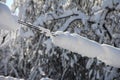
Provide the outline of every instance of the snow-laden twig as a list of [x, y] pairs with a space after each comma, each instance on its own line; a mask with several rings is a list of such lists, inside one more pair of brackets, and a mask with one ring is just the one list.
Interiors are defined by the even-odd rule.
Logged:
[[42, 27], [39, 27], [35, 26], [30, 23], [27, 23], [23, 21], [18, 20], [18, 24], [19, 23], [31, 28], [41, 32], [41, 33], [45, 33], [46, 36], [51, 36], [52, 35], [49, 29], [46, 29], [41, 26]]
[[[75, 9], [69, 10], [64, 11], [64, 12], [62, 15], [58, 16], [53, 16], [56, 14], [49, 14], [54, 17], [52, 18], [54, 19], [49, 19], [52, 20], [56, 20], [66, 18], [73, 16], [79, 16], [80, 14], [84, 15], [83, 14], [82, 12], [77, 10], [78, 9], [73, 8]], [[82, 15], [81, 17], [83, 17]]]

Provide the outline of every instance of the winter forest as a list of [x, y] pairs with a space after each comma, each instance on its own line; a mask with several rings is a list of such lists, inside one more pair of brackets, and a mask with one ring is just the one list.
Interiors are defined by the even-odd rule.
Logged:
[[120, 22], [120, 0], [11, 0], [13, 2], [10, 9], [6, 3], [7, 0], [0, 0], [0, 80], [120, 80]]

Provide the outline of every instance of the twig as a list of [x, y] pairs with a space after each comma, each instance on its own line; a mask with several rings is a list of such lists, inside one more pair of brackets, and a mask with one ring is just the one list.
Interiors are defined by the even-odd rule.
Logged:
[[39, 28], [39, 26], [35, 26], [30, 23], [27, 23], [23, 21], [18, 20], [18, 23], [22, 24], [35, 30], [40, 31], [40, 33], [42, 33], [49, 37], [53, 36], [52, 35], [52, 34], [49, 29], [44, 28], [44, 26], [40, 26]]
[[69, 65], [66, 69], [65, 67], [65, 71], [64, 69], [61, 79], [62, 80], [64, 80], [64, 77], [66, 73], [69, 69]]
[[78, 16], [80, 14], [73, 14], [65, 16], [56, 18], [52, 19], [55, 20], [66, 18], [72, 16]]
[[41, 31], [38, 27], [31, 24], [32, 23], [23, 22], [25, 21], [18, 20], [18, 23], [26, 26], [35, 30], [40, 31]]
[[14, 67], [12, 63], [9, 63], [16, 76], [18, 79], [19, 77], [18, 72], [17, 71]]

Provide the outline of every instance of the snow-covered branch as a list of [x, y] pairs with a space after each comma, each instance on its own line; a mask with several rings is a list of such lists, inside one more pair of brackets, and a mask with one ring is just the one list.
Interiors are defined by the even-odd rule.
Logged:
[[10, 30], [14, 31], [12, 30], [16, 31], [18, 29], [18, 25], [14, 18], [13, 17], [10, 10], [9, 10], [8, 6], [1, 2], [0, 3], [0, 29], [9, 30]]
[[93, 58], [96, 57], [100, 60], [104, 62], [109, 65], [116, 67], [118, 67], [119, 69], [120, 65], [117, 61], [120, 59], [119, 56], [120, 58], [120, 49], [110, 46], [106, 44], [102, 44], [102, 45], [96, 42], [83, 37], [78, 35], [79, 34], [71, 34], [67, 32], [58, 31], [54, 33], [52, 39], [52, 41], [55, 45], [65, 49], [71, 50], [70, 51], [78, 53], [84, 56], [91, 57]]
[[[65, 10], [63, 14], [60, 15], [56, 15], [56, 13], [53, 12], [53, 13], [47, 13], [45, 15], [40, 15], [39, 18], [33, 24], [35, 25], [38, 25], [38, 24], [43, 25], [43, 23], [48, 21], [59, 20], [59, 19], [64, 19], [64, 18], [72, 17], [72, 16], [76, 16], [79, 17], [81, 19], [81, 17], [83, 18], [86, 15], [80, 11], [77, 11], [75, 8], [71, 10], [66, 10], [66, 11]], [[81, 17], [80, 16], [81, 16]]]

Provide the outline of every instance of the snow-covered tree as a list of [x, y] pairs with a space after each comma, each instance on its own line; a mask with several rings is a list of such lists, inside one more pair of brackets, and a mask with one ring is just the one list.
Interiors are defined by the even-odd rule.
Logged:
[[[52, 32], [61, 31], [67, 31], [71, 33], [76, 33], [91, 40], [93, 40], [101, 44], [104, 43], [120, 48], [120, 13], [119, 15], [120, 9], [120, 1], [118, 0], [14, 0], [12, 7], [13, 8], [12, 12], [15, 12], [18, 8], [19, 12], [19, 15], [18, 13], [19, 20], [25, 22], [19, 25], [20, 29], [15, 33], [12, 34], [17, 36], [14, 37], [16, 38], [12, 38], [9, 44], [5, 44], [4, 43], [13, 35], [9, 35], [8, 36], [9, 32], [5, 33], [2, 29], [0, 32], [1, 42], [4, 46], [5, 47], [0, 48], [0, 74], [5, 75], [13, 76], [15, 77], [33, 80], [37, 80], [42, 79], [48, 77], [52, 79], [59, 80], [115, 80], [113, 79], [118, 80], [120, 79], [120, 73], [118, 68], [115, 68], [104, 63], [96, 58], [89, 58], [86, 56], [81, 55], [77, 53], [73, 52], [54, 45], [50, 37], [45, 35], [47, 34], [46, 33], [39, 30], [38, 29], [42, 27], [48, 29]], [[21, 25], [25, 23], [26, 23], [27, 26]], [[33, 26], [31, 28], [30, 22]], [[78, 45], [77, 43], [76, 46]], [[97, 55], [97, 50], [96, 53]]]

